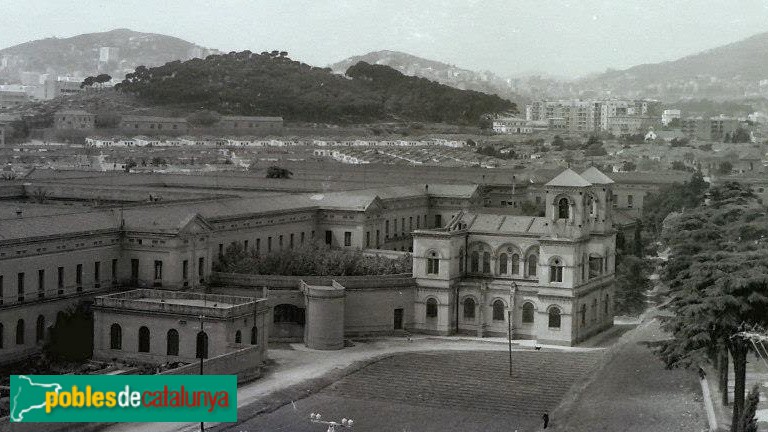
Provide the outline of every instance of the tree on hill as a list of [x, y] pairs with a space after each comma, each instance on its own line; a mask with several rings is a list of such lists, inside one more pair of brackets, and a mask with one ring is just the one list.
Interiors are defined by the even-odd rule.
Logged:
[[333, 74], [328, 69], [318, 68], [292, 60], [279, 51], [257, 54], [245, 51], [186, 61], [175, 61], [156, 67], [139, 66], [115, 87], [119, 91], [136, 95], [141, 99], [155, 105], [186, 105], [227, 114], [250, 115], [280, 115], [289, 120], [312, 121], [355, 122], [396, 118], [406, 120], [478, 125], [484, 114], [516, 111], [515, 104], [497, 96], [476, 92], [459, 90], [420, 78], [406, 76], [389, 67], [361, 62], [349, 68], [346, 77]]
[[741, 127], [738, 127], [731, 136], [730, 142], [735, 143], [747, 143], [751, 142], [751, 136], [750, 132], [746, 129]]
[[642, 219], [643, 227], [647, 230], [654, 236], [658, 236], [662, 230], [662, 223], [671, 213], [695, 207], [704, 202], [705, 194], [709, 186], [704, 180], [700, 172], [697, 172], [692, 175], [691, 180], [682, 184], [677, 183], [665, 186], [660, 189], [658, 193], [648, 195], [644, 200]]

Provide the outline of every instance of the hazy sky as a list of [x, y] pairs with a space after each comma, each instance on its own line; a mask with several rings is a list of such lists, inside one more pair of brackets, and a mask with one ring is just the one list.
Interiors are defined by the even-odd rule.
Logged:
[[768, 0], [453, 0], [333, 0], [208, 0], [0, 0], [0, 48], [31, 40], [54, 36], [61, 37], [120, 28], [173, 35], [198, 44], [227, 51], [248, 49], [255, 52], [277, 49], [286, 50], [293, 59], [322, 66], [351, 56], [382, 49], [397, 50], [475, 70], [488, 70], [504, 76], [530, 72], [542, 72], [562, 76], [600, 72], [608, 68], [624, 68], [638, 64], [669, 60], [768, 31]]

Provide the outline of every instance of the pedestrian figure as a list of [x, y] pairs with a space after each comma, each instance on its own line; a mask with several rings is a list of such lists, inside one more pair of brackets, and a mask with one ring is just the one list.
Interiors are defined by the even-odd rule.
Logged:
[[542, 416], [542, 419], [544, 423], [543, 428], [543, 429], [547, 429], [549, 421], [549, 417], [548, 413], [544, 413]]

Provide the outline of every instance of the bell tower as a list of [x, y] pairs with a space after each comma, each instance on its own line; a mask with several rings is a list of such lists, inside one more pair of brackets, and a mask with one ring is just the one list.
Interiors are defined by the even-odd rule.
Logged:
[[606, 232], [613, 228], [612, 224], [613, 196], [612, 190], [613, 180], [593, 166], [581, 173], [581, 177], [593, 185], [585, 198], [586, 215], [586, 224], [595, 232]]
[[556, 238], [579, 238], [590, 230], [586, 223], [588, 213], [586, 196], [590, 193], [593, 185], [571, 169], [567, 169], [553, 179], [545, 185], [546, 201], [546, 210], [545, 214], [548, 226], [551, 226], [550, 235]]

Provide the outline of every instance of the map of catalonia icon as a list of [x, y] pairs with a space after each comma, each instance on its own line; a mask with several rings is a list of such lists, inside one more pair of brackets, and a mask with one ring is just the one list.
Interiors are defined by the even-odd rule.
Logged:
[[12, 386], [10, 419], [14, 422], [22, 422], [24, 419], [24, 415], [34, 410], [40, 409], [44, 410], [46, 406], [46, 393], [53, 392], [58, 393], [63, 387], [57, 383], [41, 383], [35, 382], [27, 376], [23, 375], [19, 375]]

